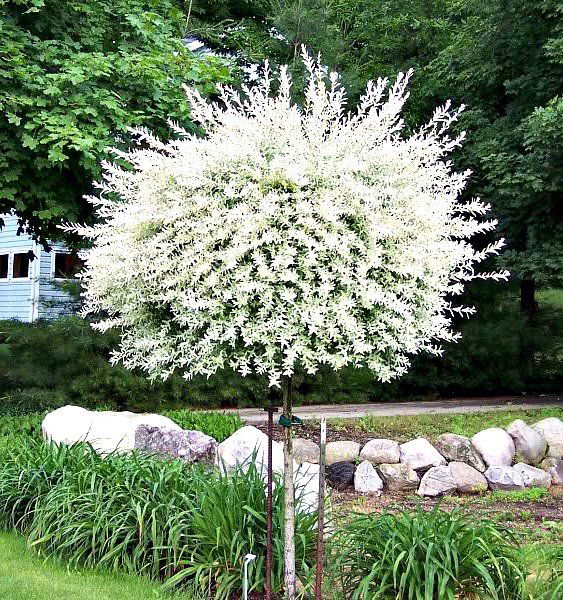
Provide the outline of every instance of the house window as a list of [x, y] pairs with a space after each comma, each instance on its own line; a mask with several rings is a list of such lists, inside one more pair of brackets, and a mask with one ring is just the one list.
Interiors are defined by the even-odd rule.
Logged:
[[58, 279], [70, 279], [75, 278], [77, 273], [83, 266], [83, 262], [76, 253], [72, 253], [56, 252], [54, 260], [54, 277]]
[[8, 279], [8, 263], [10, 259], [10, 255], [8, 254], [0, 254], [0, 279]]
[[13, 266], [12, 275], [14, 279], [23, 278], [28, 278], [29, 276], [30, 257], [28, 252], [23, 253], [14, 253], [13, 258]]
[[6, 279], [8, 278], [9, 260], [9, 254], [2, 254], [4, 255], [0, 255], [0, 279]]

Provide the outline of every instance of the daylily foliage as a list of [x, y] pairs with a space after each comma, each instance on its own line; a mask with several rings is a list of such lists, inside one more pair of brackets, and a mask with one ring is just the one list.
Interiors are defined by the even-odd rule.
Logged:
[[152, 376], [165, 378], [175, 369], [189, 377], [229, 366], [244, 374], [263, 372], [274, 386], [298, 367], [312, 374], [323, 364], [337, 370], [346, 365], [366, 366], [382, 381], [405, 373], [411, 355], [421, 351], [440, 352], [440, 342], [457, 340], [452, 324], [453, 312], [469, 313], [473, 310], [453, 303], [467, 281], [476, 278], [505, 278], [508, 273], [478, 273], [474, 267], [502, 247], [502, 239], [478, 251], [469, 242], [474, 235], [493, 230], [497, 222], [483, 218], [489, 207], [478, 199], [462, 204], [459, 198], [470, 172], [455, 173], [448, 156], [464, 137], [449, 137], [448, 128], [460, 113], [448, 104], [437, 109], [429, 123], [407, 136], [401, 119], [410, 73], [400, 74], [391, 87], [384, 78], [369, 84], [356, 112], [346, 113], [346, 96], [335, 73], [326, 78], [322, 65], [304, 53], [303, 58], [310, 77], [302, 107], [291, 100], [291, 79], [283, 68], [274, 87], [267, 64], [261, 82], [240, 95], [229, 87], [221, 90], [221, 102], [207, 103], [195, 90], [187, 89], [194, 119], [201, 123], [205, 136], [190, 134], [176, 127], [180, 138], [164, 144], [142, 129], [137, 131], [139, 146], [119, 155], [131, 168], [106, 163], [99, 197], [92, 198], [100, 222], [92, 227], [74, 227], [94, 244], [86, 254], [85, 312], [101, 314], [97, 328], [117, 327], [122, 331], [121, 347], [114, 357], [130, 368], [141, 367]]

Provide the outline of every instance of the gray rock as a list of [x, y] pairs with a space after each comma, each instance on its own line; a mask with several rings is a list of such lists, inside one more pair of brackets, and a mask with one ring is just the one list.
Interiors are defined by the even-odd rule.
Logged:
[[369, 461], [373, 464], [392, 464], [400, 462], [400, 448], [398, 443], [392, 440], [384, 439], [374, 439], [367, 442], [360, 453], [360, 459]]
[[446, 459], [424, 438], [416, 438], [400, 446], [400, 462], [408, 465], [415, 470], [422, 470], [427, 469], [433, 466], [440, 466], [446, 464]]
[[451, 462], [449, 466], [457, 487], [457, 492], [464, 494], [473, 494], [487, 491], [488, 487], [488, 483], [483, 474], [473, 467], [463, 462]]
[[302, 438], [296, 438], [293, 440], [294, 456], [294, 460], [299, 464], [305, 462], [315, 464], [319, 463], [320, 450], [319, 445], [312, 441]]
[[354, 483], [355, 491], [362, 493], [379, 493], [383, 488], [383, 482], [371, 462], [364, 460], [356, 469], [354, 476]]
[[542, 433], [547, 442], [548, 446], [547, 456], [551, 458], [563, 458], [563, 421], [555, 417], [551, 417], [542, 420], [533, 425], [533, 428]]
[[402, 463], [395, 464], [385, 464], [379, 465], [378, 469], [387, 487], [392, 491], [405, 490], [413, 490], [417, 488], [419, 484], [419, 478], [416, 472], [409, 465]]
[[474, 447], [470, 439], [467, 437], [450, 433], [446, 433], [438, 437], [436, 441], [436, 448], [446, 459], [450, 461], [466, 463], [481, 473], [485, 471], [486, 465]]
[[331, 465], [335, 463], [344, 461], [349, 462], [355, 461], [358, 458], [360, 450], [360, 444], [353, 441], [336, 441], [327, 443], [326, 448], [326, 465]]
[[214, 463], [218, 444], [215, 439], [199, 431], [179, 430], [163, 427], [145, 425], [139, 425], [135, 431], [135, 450], [155, 454], [159, 456], [180, 459], [189, 463], [196, 462], [209, 462]]
[[545, 456], [547, 449], [547, 442], [542, 433], [536, 429], [529, 426], [522, 420], [518, 419], [509, 424], [506, 430], [513, 439], [516, 451], [515, 460], [532, 465], [536, 465], [540, 463]]
[[514, 466], [514, 470], [520, 474], [526, 488], [535, 487], [542, 487], [548, 489], [551, 485], [551, 476], [546, 471], [523, 463], [519, 463]]
[[474, 435], [471, 441], [478, 452], [483, 459], [487, 466], [511, 466], [513, 462], [515, 453], [515, 446], [511, 436], [504, 430], [500, 428], [489, 428]]
[[334, 463], [326, 468], [326, 480], [334, 489], [343, 489], [353, 484], [356, 467], [353, 463], [345, 461], [339, 461], [341, 462]]
[[510, 466], [491, 466], [485, 471], [484, 475], [488, 482], [489, 486], [492, 490], [500, 490], [507, 491], [524, 489], [524, 482], [520, 473]]
[[417, 495], [433, 497], [455, 492], [457, 488], [457, 484], [449, 467], [447, 466], [437, 466], [429, 469], [422, 478], [419, 489], [418, 488]]
[[318, 509], [319, 483], [319, 464], [303, 462], [294, 470], [295, 497], [299, 499], [298, 506], [299, 509], [308, 513], [313, 512]]
[[540, 463], [539, 467], [550, 475], [552, 484], [555, 485], [563, 485], [563, 460], [554, 458], [546, 458]]

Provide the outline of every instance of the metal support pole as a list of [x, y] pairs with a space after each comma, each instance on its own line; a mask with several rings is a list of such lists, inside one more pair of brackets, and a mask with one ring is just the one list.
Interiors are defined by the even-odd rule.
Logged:
[[272, 456], [273, 452], [273, 413], [277, 412], [277, 408], [273, 407], [271, 403], [267, 409], [268, 415], [268, 430], [267, 485], [267, 529], [266, 552], [265, 581], [265, 596], [266, 600], [272, 600], [271, 580], [272, 564], [272, 552], [273, 548], [272, 537], [273, 507], [273, 460]]
[[315, 580], [315, 600], [322, 600], [322, 582], [323, 572], [324, 550], [324, 509], [325, 487], [325, 465], [326, 443], [326, 418], [322, 418], [320, 428], [320, 445], [319, 468], [318, 516], [317, 549], [316, 579]]

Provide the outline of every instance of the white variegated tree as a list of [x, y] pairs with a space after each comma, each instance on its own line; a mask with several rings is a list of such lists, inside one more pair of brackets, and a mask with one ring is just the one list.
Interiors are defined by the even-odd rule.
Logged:
[[[326, 78], [322, 66], [304, 54], [309, 79], [302, 107], [291, 100], [289, 75], [282, 69], [274, 92], [268, 69], [259, 85], [245, 91], [244, 97], [229, 89], [222, 90], [220, 103], [207, 104], [196, 91], [186, 90], [205, 135], [193, 135], [178, 129], [179, 140], [162, 143], [143, 130], [137, 132], [142, 144], [120, 156], [131, 168], [107, 163], [98, 198], [92, 198], [100, 222], [92, 227], [73, 227], [93, 244], [85, 257], [85, 312], [101, 315], [96, 327], [120, 329], [121, 345], [114, 357], [128, 367], [144, 369], [150, 376], [165, 378], [177, 370], [189, 378], [197, 374], [209, 375], [226, 366], [246, 375], [252, 372], [267, 375], [271, 385], [285, 388], [284, 414], [291, 419], [291, 378], [296, 369], [313, 374], [323, 364], [336, 370], [347, 365], [368, 367], [383, 382], [406, 372], [410, 356], [423, 351], [441, 353], [440, 343], [458, 339], [451, 327], [453, 314], [473, 311], [454, 303], [467, 281], [477, 278], [504, 278], [508, 274], [476, 272], [476, 265], [500, 249], [502, 240], [478, 250], [469, 243], [473, 235], [491, 231], [497, 223], [481, 218], [489, 207], [477, 199], [462, 204], [459, 199], [469, 174], [455, 172], [447, 155], [462, 142], [463, 135], [451, 139], [446, 130], [460, 113], [446, 105], [437, 109], [429, 123], [407, 137], [400, 115], [410, 74], [400, 74], [391, 87], [385, 79], [369, 84], [354, 114], [345, 112], [345, 93], [334, 74]], [[291, 430], [286, 428], [286, 597], [295, 596], [293, 545], [293, 487]]]

